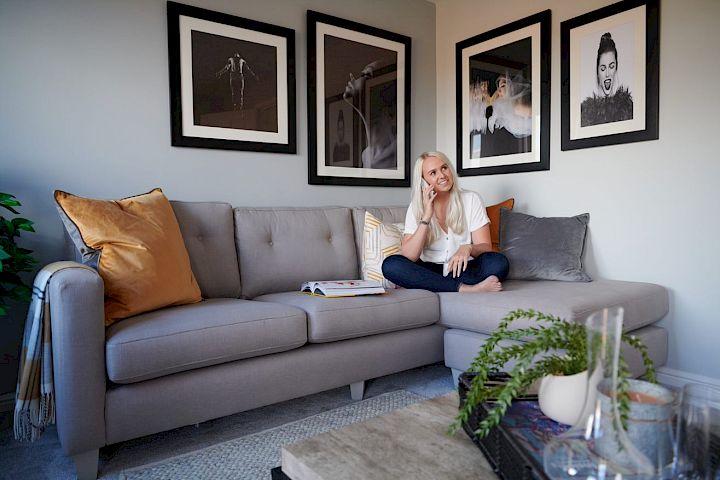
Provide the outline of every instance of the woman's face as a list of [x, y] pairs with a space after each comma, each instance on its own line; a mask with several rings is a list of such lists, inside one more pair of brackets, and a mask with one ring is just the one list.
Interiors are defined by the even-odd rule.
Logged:
[[605, 96], [611, 95], [615, 89], [617, 66], [616, 55], [612, 52], [605, 52], [600, 57], [597, 69], [597, 78], [600, 89]]
[[428, 184], [434, 188], [435, 192], [448, 192], [452, 189], [453, 183], [453, 177], [449, 167], [442, 159], [432, 156], [434, 157], [428, 157], [424, 160], [422, 168], [423, 172], [423, 177]]

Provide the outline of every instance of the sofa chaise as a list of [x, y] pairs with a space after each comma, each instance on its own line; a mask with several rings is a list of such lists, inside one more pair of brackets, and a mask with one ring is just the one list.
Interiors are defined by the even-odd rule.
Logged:
[[[176, 202], [171, 202], [204, 300], [199, 303], [165, 308], [131, 317], [105, 328], [103, 321], [103, 281], [96, 272], [84, 269], [64, 269], [53, 276], [49, 288], [51, 310], [57, 432], [64, 452], [74, 458], [79, 478], [96, 478], [99, 447], [350, 384], [353, 399], [362, 399], [365, 380], [444, 360], [456, 376], [467, 366], [497, 322], [511, 309], [528, 307], [580, 321], [599, 307], [619, 304], [626, 308], [626, 330], [631, 330], [647, 344], [657, 367], [666, 362], [667, 332], [654, 324], [668, 312], [667, 290], [652, 284], [601, 280], [585, 283], [542, 281], [506, 281], [504, 292], [483, 294], [433, 293], [422, 290], [390, 289], [386, 294], [337, 299], [305, 295], [297, 292], [302, 281], [359, 278], [365, 210], [387, 223], [404, 221], [405, 207], [234, 208], [225, 202]], [[629, 362], [635, 372], [642, 370], [638, 357], [630, 355]]]

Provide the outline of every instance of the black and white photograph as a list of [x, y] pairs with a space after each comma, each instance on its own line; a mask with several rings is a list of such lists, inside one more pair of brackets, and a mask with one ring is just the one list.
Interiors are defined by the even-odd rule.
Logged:
[[325, 165], [337, 167], [356, 167], [360, 166], [356, 161], [359, 157], [358, 153], [354, 149], [355, 144], [354, 140], [357, 123], [354, 118], [354, 113], [352, 104], [347, 101], [340, 95], [335, 98], [328, 99], [326, 103], [326, 146]]
[[465, 40], [456, 44], [458, 174], [462, 176], [523, 172], [549, 169], [549, 32], [550, 12], [546, 11]]
[[309, 184], [326, 184], [378, 186], [409, 186], [409, 139], [410, 39], [404, 36], [308, 10], [308, 53], [309, 152]]
[[371, 149], [364, 145], [362, 159], [364, 168], [387, 169], [394, 170], [397, 166], [397, 77], [394, 65], [385, 66], [386, 74], [381, 70], [366, 82], [364, 97], [364, 105], [369, 124], [368, 128], [369, 134], [365, 137], [372, 139]]
[[192, 50], [193, 102], [194, 124], [204, 126], [273, 132], [278, 132], [277, 103], [277, 80], [276, 47], [202, 32], [193, 31], [191, 35]]
[[172, 2], [168, 2], [168, 18], [172, 135], [172, 145], [180, 146], [288, 153], [294, 153], [296, 148], [295, 123], [294, 30]]
[[631, 24], [623, 24], [602, 33], [597, 31], [584, 37], [581, 41], [581, 100], [581, 127], [633, 119], [632, 87], [634, 83], [635, 62], [633, 29]]
[[643, 1], [617, 3], [561, 23], [562, 73], [562, 150], [658, 139], [658, 82], [657, 1]]
[[531, 38], [526, 38], [470, 57], [470, 83], [468, 87], [470, 92], [470, 158], [479, 158], [530, 152], [532, 147], [532, 59]]

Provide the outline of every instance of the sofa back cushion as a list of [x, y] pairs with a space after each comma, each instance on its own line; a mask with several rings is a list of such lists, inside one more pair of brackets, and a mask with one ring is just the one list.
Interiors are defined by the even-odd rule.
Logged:
[[204, 298], [238, 298], [241, 293], [240, 275], [238, 267], [237, 253], [235, 247], [233, 210], [231, 204], [220, 202], [191, 202], [171, 201], [190, 259], [192, 270], [199, 285]]
[[235, 237], [242, 281], [242, 297], [249, 298], [271, 293], [298, 290], [303, 281], [313, 280], [359, 279], [358, 262], [350, 209], [341, 207], [296, 208], [253, 208], [241, 207], [235, 209]]
[[383, 223], [389, 224], [400, 223], [404, 222], [408, 206], [390, 206], [388, 207], [356, 207], [352, 209], [352, 215], [354, 231], [354, 237], [357, 259], [358, 257], [358, 271], [362, 271], [363, 245], [365, 214], [366, 210]]

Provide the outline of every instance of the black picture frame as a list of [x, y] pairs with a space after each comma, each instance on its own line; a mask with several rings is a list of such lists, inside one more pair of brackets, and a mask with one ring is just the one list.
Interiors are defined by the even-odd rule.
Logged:
[[[659, 139], [659, 0], [626, 0], [561, 22], [561, 150], [569, 150]], [[612, 61], [614, 48], [615, 62], [601, 63], [600, 50]]]
[[550, 84], [551, 10], [546, 10], [456, 43], [457, 171], [460, 176], [490, 175], [549, 170], [550, 166]]
[[331, 185], [406, 187], [410, 185], [410, 139], [411, 37], [314, 11], [307, 10], [308, 50], [308, 184]]
[[167, 7], [171, 126], [171, 142], [172, 146], [296, 154], [295, 33], [292, 29], [169, 1]]

